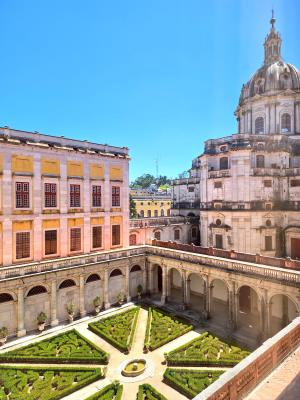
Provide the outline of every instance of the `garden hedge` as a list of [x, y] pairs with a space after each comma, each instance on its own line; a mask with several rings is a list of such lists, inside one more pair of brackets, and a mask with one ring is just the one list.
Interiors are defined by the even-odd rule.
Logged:
[[89, 384], [104, 377], [103, 371], [99, 368], [68, 368], [52, 367], [10, 366], [2, 366], [0, 368], [0, 399], [23, 400], [57, 400], [76, 391]]
[[106, 318], [101, 319], [97, 322], [91, 323], [88, 326], [91, 331], [100, 336], [108, 342], [118, 349], [123, 352], [129, 352], [131, 348], [133, 340], [138, 317], [140, 307], [135, 307], [135, 308], [122, 312]]
[[104, 351], [79, 333], [74, 329], [43, 340], [0, 354], [0, 362], [12, 362], [48, 363], [79, 363], [106, 364], [108, 363], [109, 355]]
[[117, 384], [112, 383], [104, 387], [103, 389], [91, 396], [84, 400], [120, 400], [122, 399], [123, 389], [123, 385]]
[[208, 332], [205, 332], [197, 338], [181, 346], [166, 354], [165, 357], [168, 365], [178, 365], [201, 366], [233, 366], [239, 363], [243, 359], [248, 356], [250, 352], [239, 347], [225, 342]]
[[149, 307], [144, 348], [148, 350], [154, 350], [158, 348], [184, 334], [188, 332], [193, 329], [193, 325], [192, 325], [182, 318], [175, 316], [173, 316], [166, 312], [160, 309], [156, 308]]
[[[219, 378], [221, 374], [225, 372], [220, 370], [205, 370], [175, 369], [167, 368], [164, 374], [164, 382], [182, 394], [186, 396], [191, 399], [195, 397], [199, 393]], [[211, 377], [208, 375], [211, 374]]]
[[168, 399], [160, 393], [149, 384], [143, 384], [139, 386], [139, 390], [138, 391], [136, 400], [170, 400], [172, 399]]

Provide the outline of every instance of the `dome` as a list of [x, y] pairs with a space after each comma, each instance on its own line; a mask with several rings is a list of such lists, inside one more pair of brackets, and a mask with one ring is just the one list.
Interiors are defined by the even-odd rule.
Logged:
[[272, 95], [287, 89], [300, 91], [300, 71], [294, 66], [283, 61], [281, 55], [281, 45], [282, 41], [280, 35], [275, 29], [275, 24], [276, 20], [272, 14], [271, 25], [271, 29], [264, 43], [264, 52], [265, 54], [263, 67], [259, 68], [247, 83], [243, 85], [239, 101], [239, 105], [243, 105], [244, 101], [256, 95]]

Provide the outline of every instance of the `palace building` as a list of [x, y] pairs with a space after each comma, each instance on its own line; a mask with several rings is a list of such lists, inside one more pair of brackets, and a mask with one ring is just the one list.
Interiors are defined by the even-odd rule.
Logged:
[[0, 129], [0, 166], [1, 170], [0, 189], [1, 194], [0, 215], [1, 240], [0, 261], [3, 266], [32, 261], [38, 261], [55, 257], [63, 257], [95, 251], [112, 249], [128, 245], [128, 166], [129, 162], [128, 149], [36, 133], [15, 130], [5, 127]]

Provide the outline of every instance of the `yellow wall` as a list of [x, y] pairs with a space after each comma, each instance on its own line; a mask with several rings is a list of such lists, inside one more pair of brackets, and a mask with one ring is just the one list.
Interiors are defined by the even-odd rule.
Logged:
[[91, 164], [90, 167], [90, 178], [100, 179], [104, 179], [104, 169], [103, 165], [99, 164]]
[[115, 180], [122, 181], [123, 179], [123, 173], [122, 168], [118, 167], [115, 167], [111, 166], [110, 169], [110, 180]]
[[83, 175], [83, 163], [78, 161], [79, 162], [72, 161], [68, 161], [67, 164], [67, 175], [70, 176], [82, 177]]
[[51, 159], [42, 159], [41, 164], [41, 173], [44, 174], [60, 175], [60, 162], [59, 160]]
[[13, 155], [11, 160], [12, 168], [12, 173], [18, 172], [33, 173], [33, 158], [29, 156], [25, 156]]
[[168, 210], [170, 210], [171, 206], [171, 200], [169, 199], [150, 199], [136, 200], [134, 199], [136, 206], [137, 214], [140, 215], [141, 210], [144, 210], [144, 217], [147, 217], [149, 209], [151, 212], [151, 217], [154, 217], [154, 213], [156, 209], [158, 211], [158, 215], [160, 218], [161, 214], [161, 209], [165, 210], [164, 211], [164, 216], [168, 216]]

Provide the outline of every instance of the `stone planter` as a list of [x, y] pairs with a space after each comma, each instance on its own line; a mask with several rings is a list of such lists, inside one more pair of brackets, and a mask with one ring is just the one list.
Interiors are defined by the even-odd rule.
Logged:
[[139, 293], [137, 293], [138, 300], [141, 300], [142, 295], [139, 291]]
[[69, 323], [73, 322], [74, 318], [74, 313], [70, 314], [68, 314]]
[[0, 345], [4, 345], [5, 344], [7, 340], [7, 335], [6, 337], [0, 338]]
[[100, 313], [101, 309], [101, 307], [99, 306], [95, 306], [95, 313], [98, 314]]
[[38, 324], [38, 330], [42, 332], [45, 328], [45, 322], [43, 323]]

